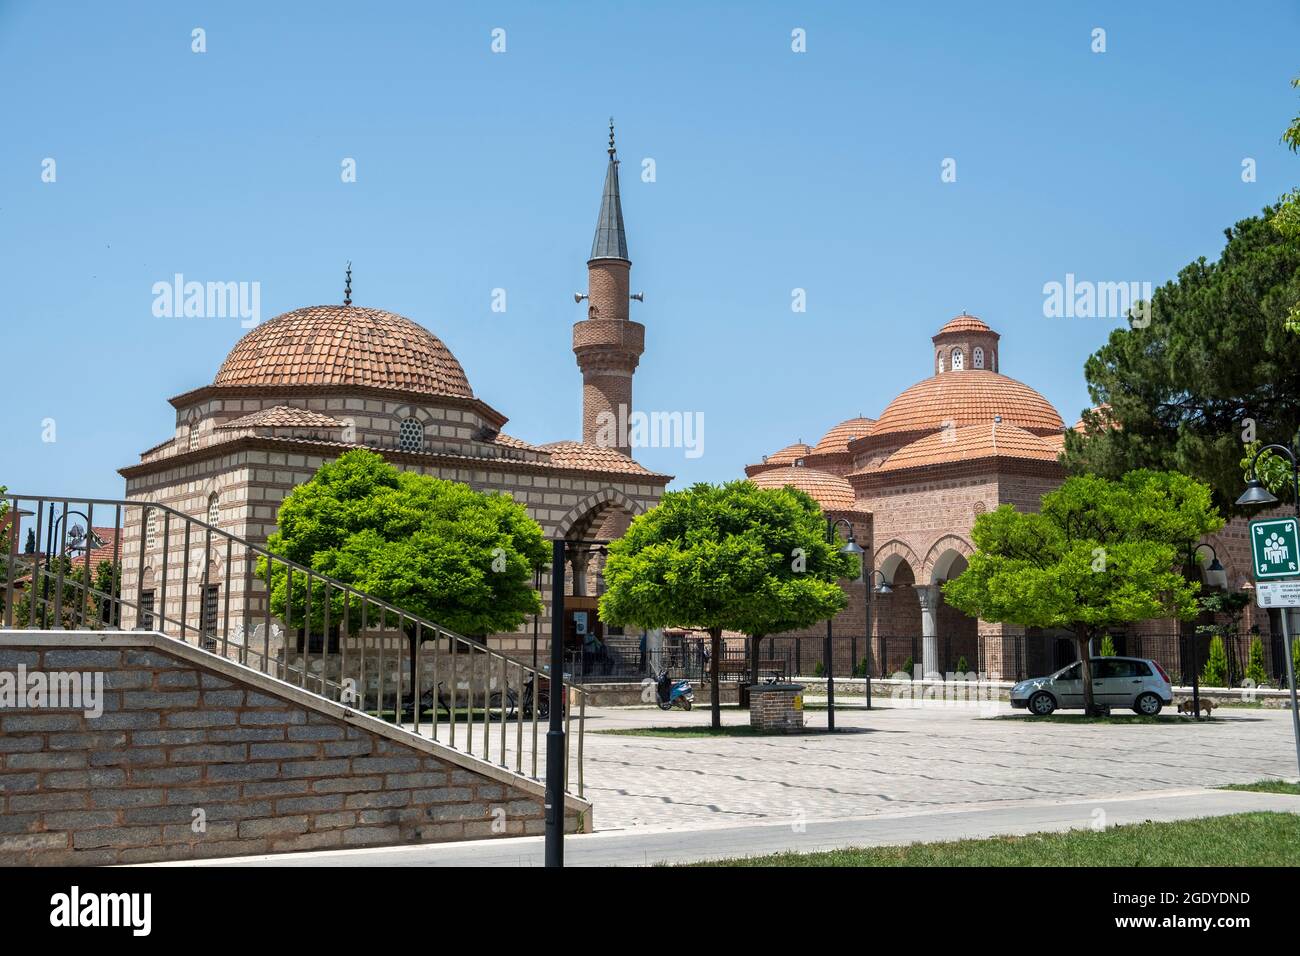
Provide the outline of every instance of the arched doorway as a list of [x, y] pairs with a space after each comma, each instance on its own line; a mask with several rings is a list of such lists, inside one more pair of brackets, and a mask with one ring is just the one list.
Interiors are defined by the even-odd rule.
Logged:
[[871, 597], [873, 608], [873, 633], [875, 637], [875, 658], [881, 675], [886, 677], [899, 672], [912, 673], [915, 667], [921, 665], [921, 608], [916, 588], [916, 576], [912, 562], [916, 559], [901, 549], [883, 554], [879, 568], [890, 591], [886, 594], [873, 593]]

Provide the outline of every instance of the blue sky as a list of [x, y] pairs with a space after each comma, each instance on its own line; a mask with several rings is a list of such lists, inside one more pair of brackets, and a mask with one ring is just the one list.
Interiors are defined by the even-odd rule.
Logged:
[[[1071, 423], [1088, 402], [1081, 366], [1117, 321], [1044, 318], [1042, 285], [1071, 273], [1095, 281], [1164, 281], [1192, 259], [1219, 254], [1225, 226], [1253, 214], [1299, 180], [1300, 164], [1278, 141], [1298, 102], [1287, 81], [1299, 72], [1300, 5], [1291, 2], [1227, 3], [778, 4], [0, 3], [0, 210], [6, 414], [0, 418], [0, 481], [23, 493], [121, 494], [119, 468], [171, 433], [169, 397], [207, 383], [243, 330], [236, 319], [163, 319], [152, 315], [152, 284], [172, 278], [260, 282], [262, 316], [341, 299], [344, 262], [354, 261], [354, 301], [411, 316], [440, 336], [462, 361], [476, 394], [511, 418], [506, 431], [533, 442], [579, 437], [580, 378], [569, 343], [604, 178], [606, 118], [616, 117], [633, 279], [649, 341], [634, 385], [638, 408], [704, 413], [704, 456], [649, 448], [638, 458], [685, 481], [736, 478], [747, 461], [861, 412], [875, 417], [894, 394], [930, 373], [929, 335], [964, 308], [1003, 333], [1001, 370], [1041, 390]], [[191, 53], [192, 28], [207, 30], [207, 53]], [[357, 160], [357, 183], [340, 182], [343, 158]], [[791, 312], [791, 289], [806, 289], [807, 312]], [[807, 53], [791, 52], [792, 29], [806, 29]], [[1093, 28], [1106, 29], [1106, 53], [1090, 52]], [[957, 160], [957, 182], [940, 182], [943, 159]], [[491, 53], [491, 30], [506, 30], [506, 53]], [[1257, 160], [1257, 182], [1241, 182], [1244, 157]], [[507, 312], [491, 311], [492, 289], [507, 290]], [[56, 159], [57, 182], [40, 181], [44, 158]], [[640, 181], [644, 157], [655, 159], [657, 182]], [[43, 419], [55, 419], [58, 440], [42, 442]]]

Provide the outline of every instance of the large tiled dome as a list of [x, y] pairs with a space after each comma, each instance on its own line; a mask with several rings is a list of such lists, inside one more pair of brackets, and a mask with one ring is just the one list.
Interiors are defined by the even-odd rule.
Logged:
[[1039, 393], [1025, 384], [996, 372], [977, 370], [967, 370], [933, 376], [905, 390], [888, 405], [871, 430], [874, 437], [890, 434], [934, 431], [947, 427], [990, 423], [999, 414], [1007, 424], [1018, 426], [1033, 434], [1044, 435], [1061, 432], [1065, 425], [1054, 407]]
[[246, 334], [228, 355], [213, 381], [216, 386], [362, 386], [422, 394], [471, 398], [473, 392], [458, 360], [436, 336], [410, 319], [386, 311], [353, 306], [327, 305], [302, 308], [273, 318]]

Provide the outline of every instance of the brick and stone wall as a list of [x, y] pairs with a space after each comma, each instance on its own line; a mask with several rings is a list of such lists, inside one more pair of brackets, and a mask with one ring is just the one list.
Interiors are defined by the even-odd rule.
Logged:
[[[544, 832], [542, 785], [179, 643], [151, 634], [0, 631], [0, 683], [18, 672], [72, 672], [103, 675], [103, 714], [86, 716], [84, 709], [0, 708], [0, 865], [93, 865], [514, 836]], [[591, 804], [570, 797], [566, 806], [566, 830], [591, 829]]]
[[804, 729], [803, 693], [804, 684], [757, 684], [749, 686], [750, 700], [750, 725], [760, 731], [770, 733], [783, 733], [798, 732]]

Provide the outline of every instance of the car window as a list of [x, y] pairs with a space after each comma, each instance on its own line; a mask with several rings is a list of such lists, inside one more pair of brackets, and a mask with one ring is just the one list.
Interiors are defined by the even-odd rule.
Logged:
[[1152, 669], [1145, 661], [1131, 661], [1134, 672], [1134, 676], [1144, 677], [1148, 676], [1152, 676]]
[[1109, 662], [1111, 666], [1111, 671], [1107, 676], [1118, 678], [1131, 678], [1137, 676], [1133, 661], [1125, 660], [1113, 660]]
[[1115, 668], [1116, 662], [1110, 659], [1092, 660], [1093, 679], [1103, 679], [1115, 676]]
[[1063, 680], [1080, 680], [1081, 664], [1077, 663], [1057, 673], [1056, 679]]

